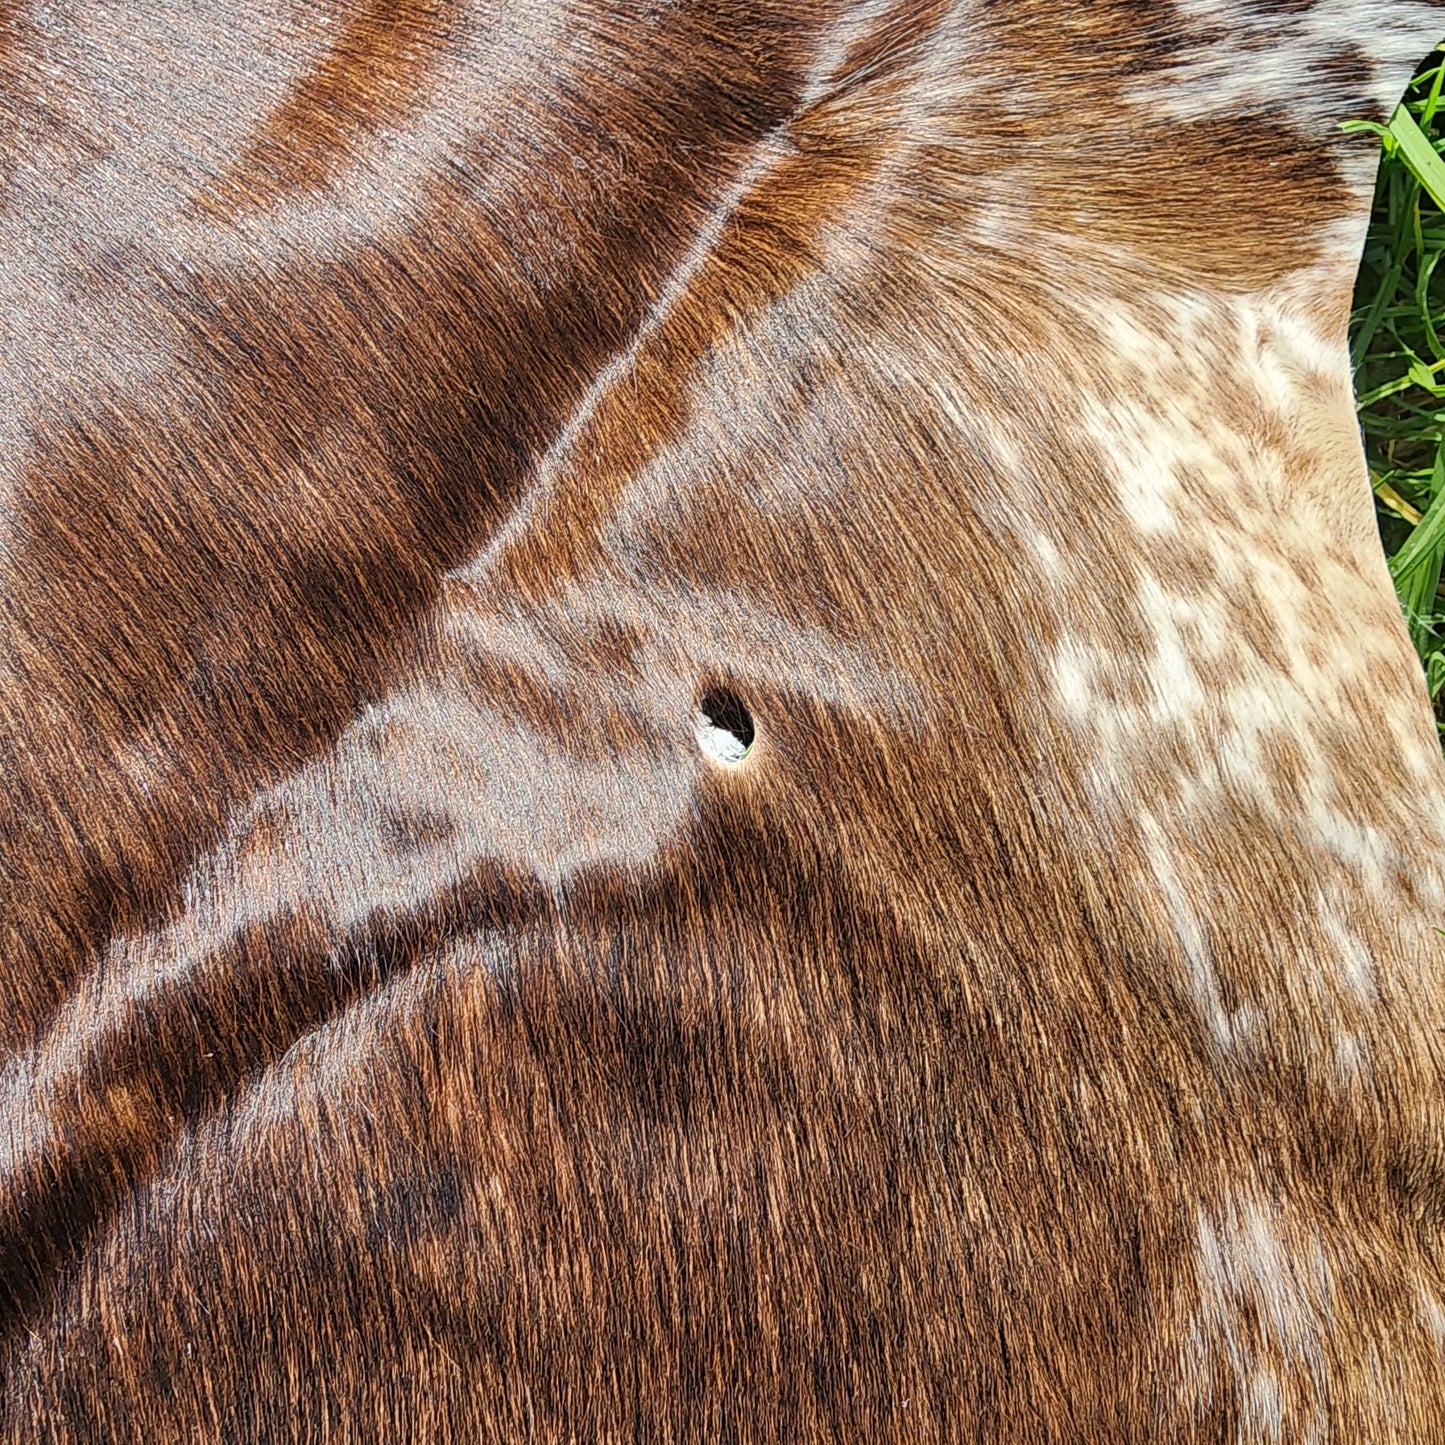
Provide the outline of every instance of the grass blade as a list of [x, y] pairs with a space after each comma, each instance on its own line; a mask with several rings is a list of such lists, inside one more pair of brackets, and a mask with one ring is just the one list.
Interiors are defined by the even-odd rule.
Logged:
[[1445, 162], [1436, 151], [1407, 108], [1403, 101], [1391, 117], [1387, 130], [1397, 143], [1400, 157], [1439, 207], [1445, 211]]

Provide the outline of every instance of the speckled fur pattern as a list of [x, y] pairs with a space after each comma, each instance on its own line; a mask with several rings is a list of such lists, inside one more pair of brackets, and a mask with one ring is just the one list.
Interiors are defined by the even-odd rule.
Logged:
[[[1445, 766], [1377, 542], [1352, 402], [1344, 332], [1375, 156], [1339, 119], [1386, 115], [1445, 14], [1416, 0], [311, 0], [15, 4], [0, 6], [0, 1362], [4, 1445], [197, 1442], [1204, 1442], [1423, 1445], [1445, 1439]], [[753, 746], [707, 750], [711, 695], [747, 708]]]

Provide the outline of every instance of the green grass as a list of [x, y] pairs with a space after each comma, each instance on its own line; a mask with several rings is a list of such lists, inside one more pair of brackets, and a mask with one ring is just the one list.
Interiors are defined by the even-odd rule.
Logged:
[[1445, 597], [1441, 597], [1441, 573], [1445, 550], [1445, 269], [1439, 264], [1445, 252], [1445, 105], [1445, 55], [1437, 51], [1419, 72], [1387, 128], [1356, 121], [1345, 128], [1379, 131], [1384, 149], [1375, 203], [1356, 292], [1350, 333], [1358, 406], [1385, 551], [1412, 637], [1421, 658], [1438, 721], [1445, 715]]

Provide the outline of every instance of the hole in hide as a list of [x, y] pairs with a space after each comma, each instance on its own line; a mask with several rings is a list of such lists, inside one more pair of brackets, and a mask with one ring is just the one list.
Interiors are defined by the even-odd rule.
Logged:
[[748, 709], [736, 695], [725, 690], [713, 690], [704, 695], [695, 718], [695, 732], [699, 746], [705, 754], [719, 763], [733, 765], [741, 762], [749, 753], [755, 737], [754, 723]]

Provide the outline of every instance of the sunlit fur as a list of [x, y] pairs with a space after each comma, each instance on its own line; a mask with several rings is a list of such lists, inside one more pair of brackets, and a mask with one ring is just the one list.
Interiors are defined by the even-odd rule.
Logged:
[[[1416, 0], [204, 0], [14, 1], [0, 10], [0, 1441], [91, 1442], [1440, 1442], [1445, 1423], [1445, 768], [1378, 546], [1352, 402], [1344, 332], [1376, 148], [1337, 120], [1386, 114], [1445, 16]], [[757, 736], [742, 759], [717, 717], [747, 714]]]

